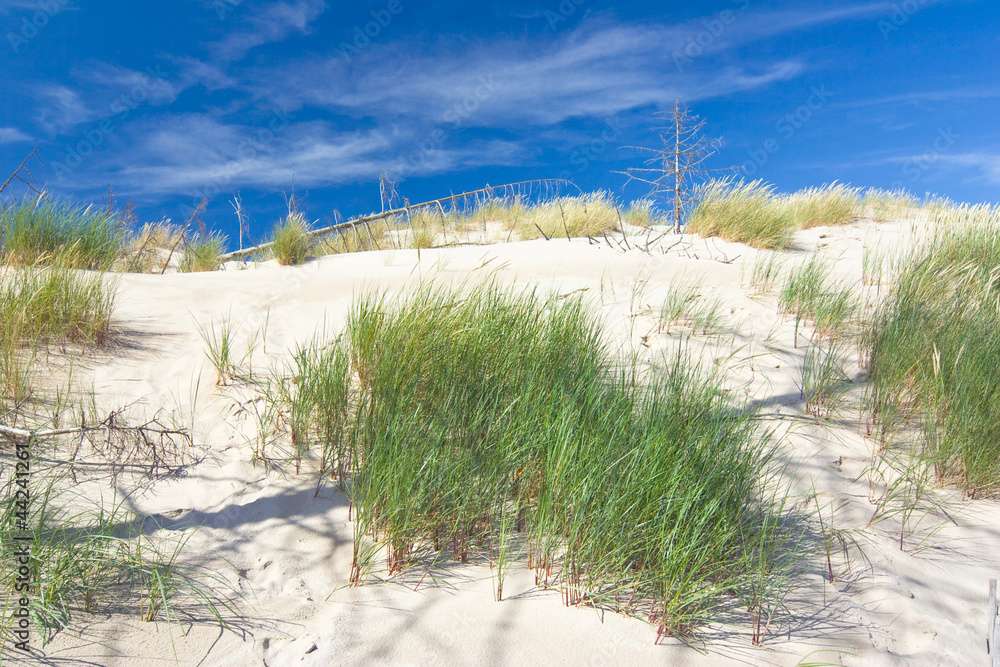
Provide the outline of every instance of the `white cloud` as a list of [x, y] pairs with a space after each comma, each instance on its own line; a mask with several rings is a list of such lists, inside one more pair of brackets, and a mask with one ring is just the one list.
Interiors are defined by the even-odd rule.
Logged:
[[1000, 98], [1000, 88], [987, 86], [970, 86], [966, 87], [905, 92], [873, 98], [841, 103], [839, 106], [846, 108], [864, 108], [885, 105], [893, 105], [923, 103], [953, 103], [965, 100], [984, 100]]
[[92, 120], [95, 116], [95, 112], [86, 104], [77, 91], [65, 85], [53, 84], [45, 84], [35, 88], [36, 95], [39, 103], [38, 122], [42, 127], [51, 132], [61, 132], [71, 128], [76, 125]]
[[223, 38], [211, 46], [212, 54], [223, 61], [235, 61], [244, 57], [250, 51], [265, 44], [282, 41], [294, 33], [302, 34], [307, 32], [311, 23], [324, 12], [326, 4], [324, 0], [287, 0], [269, 4], [247, 18], [244, 26], [230, 32]]
[[173, 102], [189, 81], [171, 82], [165, 74], [156, 70], [143, 72], [101, 62], [92, 62], [75, 69], [76, 85], [72, 86], [60, 84], [44, 84], [33, 87], [39, 110], [37, 117], [38, 123], [48, 132], [57, 134], [70, 131], [76, 126], [103, 118], [119, 115], [147, 105], [163, 105]]
[[936, 159], [946, 165], [976, 169], [987, 182], [1000, 185], [1000, 153], [971, 152], [964, 153], [930, 156], [930, 159]]
[[572, 117], [605, 117], [644, 106], [668, 104], [678, 96], [689, 101], [732, 94], [792, 78], [805, 70], [805, 63], [794, 57], [768, 62], [714, 58], [740, 46], [788, 32], [839, 21], [877, 15], [892, 6], [887, 3], [867, 3], [823, 11], [730, 12], [715, 18], [674, 25], [626, 25], [591, 19], [570, 34], [486, 42], [446, 41], [431, 49], [414, 44], [373, 46], [356, 53], [343, 49], [336, 56], [286, 64], [256, 72], [247, 89], [268, 91], [286, 107], [314, 106], [376, 117], [403, 117], [453, 125], [555, 124]]
[[31, 140], [31, 137], [17, 128], [9, 127], [0, 127], [0, 144], [23, 142]]
[[88, 170], [86, 178], [76, 173], [66, 187], [84, 189], [111, 182], [124, 193], [163, 194], [209, 191], [229, 192], [242, 187], [306, 187], [372, 180], [385, 170], [401, 176], [424, 175], [472, 166], [510, 164], [522, 157], [520, 149], [506, 141], [483, 141], [457, 146], [422, 143], [419, 137], [372, 130], [353, 132], [337, 132], [320, 122], [287, 124], [278, 116], [262, 126], [229, 125], [206, 115], [171, 116], [132, 127], [128, 135], [119, 138], [128, 150], [119, 150], [111, 161]]

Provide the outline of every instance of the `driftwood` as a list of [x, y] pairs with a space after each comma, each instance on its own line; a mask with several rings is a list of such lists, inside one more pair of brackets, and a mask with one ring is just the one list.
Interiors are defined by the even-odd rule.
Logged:
[[[359, 216], [321, 228], [310, 230], [309, 236], [315, 238], [358, 227], [378, 220], [403, 215], [409, 219], [412, 211], [430, 207], [437, 207], [443, 211], [442, 203], [484, 194], [492, 197], [494, 192], [507, 190], [513, 192], [515, 188], [538, 185], [543, 187], [560, 186], [570, 186], [580, 190], [573, 182], [566, 179], [551, 178], [549, 179], [532, 179], [495, 186], [490, 186], [421, 202], [411, 204], [407, 202], [401, 207]], [[220, 259], [224, 261], [245, 257], [267, 249], [271, 246], [273, 242], [268, 242], [222, 255]]]

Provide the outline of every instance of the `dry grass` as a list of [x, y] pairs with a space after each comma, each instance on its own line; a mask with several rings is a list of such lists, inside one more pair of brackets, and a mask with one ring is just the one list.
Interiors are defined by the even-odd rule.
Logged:
[[520, 239], [527, 240], [543, 237], [592, 237], [601, 235], [619, 228], [620, 222], [618, 205], [608, 192], [599, 191], [575, 197], [563, 197], [528, 208], [522, 217], [512, 219], [507, 223], [517, 234]]
[[760, 248], [771, 249], [784, 248], [789, 244], [795, 227], [795, 221], [790, 210], [775, 196], [773, 187], [759, 180], [747, 181], [726, 178], [711, 181], [700, 188], [697, 194], [698, 203], [691, 215], [686, 227], [686, 231], [708, 237], [715, 236], [731, 241], [743, 243]]
[[859, 189], [836, 183], [825, 186], [801, 190], [786, 197], [784, 201], [796, 226], [802, 229], [806, 229], [823, 226], [832, 226], [848, 224], [854, 221], [861, 212], [861, 197]]

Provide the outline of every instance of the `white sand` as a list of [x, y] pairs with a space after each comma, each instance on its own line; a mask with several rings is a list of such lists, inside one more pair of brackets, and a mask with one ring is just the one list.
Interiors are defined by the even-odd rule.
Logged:
[[[838, 528], [864, 528], [872, 512], [864, 470], [873, 453], [855, 409], [822, 423], [804, 416], [798, 386], [804, 349], [793, 347], [793, 320], [777, 313], [775, 297], [752, 298], [742, 285], [756, 254], [743, 246], [694, 238], [663, 253], [676, 239], [668, 234], [650, 254], [572, 240], [538, 241], [422, 251], [390, 251], [328, 257], [294, 269], [270, 265], [207, 274], [121, 277], [116, 321], [131, 343], [92, 365], [93, 386], [106, 409], [141, 399], [140, 412], [160, 407], [189, 414], [193, 389], [199, 388], [194, 417], [198, 446], [210, 455], [179, 479], [163, 480], [132, 500], [138, 511], [163, 525], [157, 538], [193, 528], [186, 557], [208, 564], [240, 592], [242, 635], [207, 624], [191, 626], [118, 617], [89, 619], [82, 633], [64, 632], [48, 647], [51, 659], [78, 659], [80, 664], [324, 665], [331, 664], [728, 664], [734, 662], [793, 665], [804, 659], [837, 664], [982, 664], [985, 660], [985, 603], [988, 577], [1000, 576], [1000, 504], [966, 500], [948, 491], [957, 525], [949, 525], [900, 551], [891, 521], [861, 534], [870, 569], [855, 551], [850, 575], [840, 557], [834, 562], [842, 579], [833, 584], [822, 581], [823, 562], [803, 577], [791, 603], [796, 621], [758, 647], [751, 646], [748, 624], [706, 629], [705, 640], [691, 648], [669, 638], [654, 646], [655, 626], [595, 609], [563, 607], [558, 591], [538, 590], [529, 572], [515, 572], [505, 585], [506, 600], [495, 603], [489, 567], [454, 565], [420, 581], [420, 573], [352, 589], [344, 587], [350, 571], [352, 534], [345, 499], [330, 487], [314, 499], [315, 475], [268, 471], [250, 464], [252, 424], [233, 410], [239, 391], [216, 388], [197, 327], [230, 315], [246, 337], [268, 324], [265, 348], [254, 357], [258, 369], [276, 365], [294, 344], [308, 340], [322, 327], [337, 332], [356, 293], [366, 290], [407, 290], [425, 277], [461, 284], [495, 275], [500, 280], [568, 293], [580, 290], [601, 313], [616, 344], [638, 349], [652, 361], [677, 338], [655, 331], [655, 313], [673, 279], [693, 280], [724, 303], [725, 324], [733, 335], [709, 344], [707, 353], [727, 368], [735, 397], [753, 399], [781, 431], [780, 451], [795, 496], [804, 499], [814, 486]], [[862, 224], [799, 233], [787, 263], [800, 261], [819, 249], [845, 279], [860, 283], [864, 244], [897, 250], [909, 235], [906, 224]]]

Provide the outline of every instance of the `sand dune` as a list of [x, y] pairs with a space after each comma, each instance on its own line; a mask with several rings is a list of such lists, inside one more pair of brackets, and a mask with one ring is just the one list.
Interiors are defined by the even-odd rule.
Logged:
[[[50, 659], [75, 664], [289, 665], [366, 664], [796, 664], [804, 660], [836, 664], [979, 664], [984, 662], [984, 618], [988, 578], [1000, 574], [1000, 503], [963, 500], [958, 492], [945, 491], [954, 523], [944, 520], [937, 532], [913, 537], [903, 551], [891, 521], [862, 531], [861, 547], [869, 562], [852, 548], [850, 566], [836, 553], [837, 582], [825, 582], [823, 561], [803, 572], [789, 601], [793, 623], [773, 630], [761, 647], [752, 647], [746, 623], [724, 623], [707, 629], [691, 646], [669, 638], [655, 644], [655, 625], [590, 608], [563, 606], [558, 591], [540, 589], [527, 569], [517, 570], [505, 586], [507, 599], [495, 603], [491, 570], [488, 563], [452, 564], [430, 572], [416, 570], [349, 589], [352, 534], [346, 498], [328, 484], [316, 495], [316, 475], [264, 468], [251, 462], [254, 425], [238, 408], [239, 388], [217, 388], [198, 328], [227, 316], [236, 326], [238, 347], [260, 333], [253, 365], [262, 370], [282, 364], [292, 346], [342, 326], [353, 298], [364, 291], [403, 292], [426, 280], [461, 285], [489, 279], [566, 294], [580, 293], [600, 314], [615, 345], [653, 363], [677, 341], [678, 333], [658, 332], [656, 314], [672, 281], [689, 280], [722, 303], [720, 333], [693, 337], [708, 362], [723, 367], [734, 398], [750, 401], [778, 432], [780, 455], [793, 496], [805, 504], [814, 487], [837, 527], [864, 529], [873, 511], [864, 472], [873, 452], [855, 408], [821, 421], [804, 414], [799, 385], [805, 345], [795, 343], [793, 319], [778, 313], [774, 296], [751, 296], [746, 280], [758, 251], [740, 245], [667, 235], [645, 251], [637, 239], [629, 250], [581, 240], [544, 240], [416, 251], [400, 250], [328, 256], [298, 267], [279, 267], [269, 263], [204, 274], [122, 275], [116, 313], [123, 344], [89, 364], [88, 376], [103, 408], [139, 401], [140, 412], [164, 408], [193, 418], [196, 445], [203, 459], [175, 477], [163, 479], [130, 499], [151, 536], [191, 535], [184, 555], [224, 578], [242, 603], [229, 631], [208, 623], [191, 625], [91, 617], [81, 629], [60, 634], [48, 648]], [[779, 254], [790, 266], [817, 252], [829, 260], [835, 274], [860, 286], [864, 245], [902, 248], [920, 223], [858, 224], [798, 232], [792, 249]], [[854, 365], [850, 371], [861, 391], [862, 371]]]

